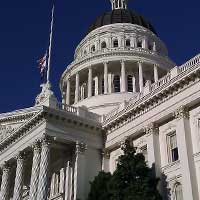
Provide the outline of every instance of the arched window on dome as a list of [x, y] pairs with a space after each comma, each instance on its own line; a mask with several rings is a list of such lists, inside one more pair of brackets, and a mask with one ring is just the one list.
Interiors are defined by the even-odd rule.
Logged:
[[133, 76], [132, 75], [128, 75], [127, 78], [127, 83], [128, 89], [127, 87], [128, 91], [129, 92], [133, 92]]
[[174, 188], [173, 200], [183, 200], [183, 198], [182, 185], [179, 183], [177, 183]]
[[114, 92], [120, 92], [120, 76], [119, 75], [115, 75], [113, 81], [114, 88]]
[[95, 52], [96, 48], [95, 50], [95, 46], [94, 44], [91, 48], [91, 52]]
[[126, 47], [130, 47], [131, 46], [130, 39], [126, 39], [126, 45], [125, 43]]
[[113, 47], [115, 48], [119, 46], [118, 41], [116, 38], [113, 42]]
[[107, 48], [107, 45], [105, 41], [104, 40], [101, 44], [101, 49], [103, 49]]

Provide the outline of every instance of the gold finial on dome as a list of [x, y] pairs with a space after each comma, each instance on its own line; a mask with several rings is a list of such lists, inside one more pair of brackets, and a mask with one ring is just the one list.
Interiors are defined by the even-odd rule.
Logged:
[[127, 9], [128, 0], [110, 0], [112, 5], [112, 10], [119, 9]]

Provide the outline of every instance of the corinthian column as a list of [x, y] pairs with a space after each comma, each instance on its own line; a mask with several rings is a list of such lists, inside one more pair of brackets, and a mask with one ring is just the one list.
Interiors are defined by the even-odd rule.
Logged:
[[45, 136], [42, 140], [41, 160], [40, 165], [39, 181], [38, 185], [37, 200], [47, 200], [48, 192], [48, 174], [49, 170], [50, 152], [50, 139]]
[[8, 200], [9, 198], [9, 185], [10, 167], [8, 163], [6, 162], [2, 168], [3, 168], [2, 182], [1, 185], [1, 200]]
[[15, 182], [14, 191], [13, 200], [21, 200], [22, 198], [23, 187], [24, 175], [24, 158], [25, 160], [24, 153], [22, 152], [20, 152], [17, 157], [17, 164], [16, 173]]
[[121, 62], [121, 85], [120, 89], [121, 87], [121, 92], [126, 92], [126, 77], [125, 66], [125, 62], [123, 59]]
[[142, 62], [140, 61], [138, 62], [139, 72], [139, 84], [140, 92], [143, 92], [144, 83], [142, 82], [144, 81], [143, 78], [143, 69]]
[[37, 193], [39, 178], [40, 163], [41, 157], [41, 151], [40, 144], [41, 143], [37, 142], [33, 145], [33, 157], [32, 170], [30, 186], [30, 200], [36, 200], [37, 198]]
[[90, 65], [88, 73], [88, 97], [91, 97], [92, 95], [92, 68]]
[[106, 62], [102, 63], [104, 64], [104, 94], [107, 94], [108, 92], [108, 63]]
[[77, 71], [76, 78], [76, 82], [75, 95], [75, 102], [76, 104], [79, 100], [79, 92], [80, 94], [79, 87], [80, 81], [79, 77], [79, 73]]
[[70, 86], [71, 88], [70, 83], [70, 78], [68, 78], [67, 81], [67, 85], [66, 98], [66, 104], [70, 105]]

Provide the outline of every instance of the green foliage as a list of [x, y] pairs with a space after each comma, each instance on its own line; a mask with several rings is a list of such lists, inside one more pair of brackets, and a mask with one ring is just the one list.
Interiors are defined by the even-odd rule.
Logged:
[[88, 200], [109, 200], [111, 195], [110, 192], [109, 187], [108, 185], [111, 179], [111, 173], [106, 173], [102, 171], [102, 172], [99, 173], [98, 176], [96, 176], [94, 180], [91, 184], [91, 190], [88, 197]]
[[153, 177], [152, 170], [148, 167], [142, 154], [136, 154], [135, 148], [131, 146], [129, 142], [126, 142], [123, 148], [124, 154], [119, 157], [117, 168], [112, 176], [110, 173], [100, 172], [99, 174], [95, 179], [93, 183], [91, 183], [91, 191], [88, 200], [162, 200], [161, 196], [157, 190], [157, 185], [159, 180]]

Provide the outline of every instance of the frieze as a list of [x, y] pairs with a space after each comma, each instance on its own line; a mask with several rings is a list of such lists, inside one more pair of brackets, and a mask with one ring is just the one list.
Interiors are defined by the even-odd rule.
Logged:
[[0, 141], [1, 141], [6, 138], [10, 136], [15, 129], [13, 128], [11, 127], [13, 126], [0, 125]]

